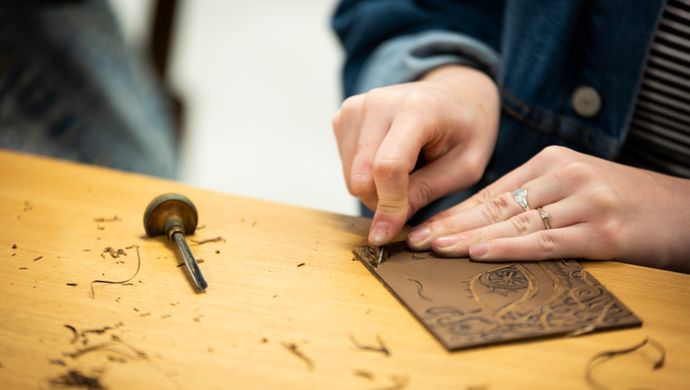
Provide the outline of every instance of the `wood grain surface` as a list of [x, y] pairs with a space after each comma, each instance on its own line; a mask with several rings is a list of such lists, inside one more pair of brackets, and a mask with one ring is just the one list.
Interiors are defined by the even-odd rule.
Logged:
[[[108, 388], [215, 389], [243, 388], [450, 389], [589, 388], [584, 376], [591, 357], [601, 351], [632, 346], [648, 336], [666, 347], [665, 366], [652, 370], [658, 351], [650, 346], [594, 366], [593, 376], [598, 383], [611, 388], [688, 388], [690, 376], [690, 276], [613, 262], [585, 262], [585, 267], [644, 321], [642, 328], [542, 341], [527, 342], [449, 353], [408, 313], [360, 263], [352, 260], [351, 248], [366, 241], [368, 220], [195, 189], [175, 182], [15, 153], [0, 150], [0, 356], [0, 388], [51, 388], [78, 379]], [[210, 285], [206, 294], [195, 293], [171, 245], [163, 238], [146, 238], [142, 221], [145, 206], [154, 196], [170, 191], [183, 193], [196, 203], [202, 228], [191, 238], [202, 239], [222, 236], [224, 241], [191, 246]], [[94, 280], [126, 280], [137, 269], [137, 252], [133, 245], [138, 246], [142, 266], [129, 285], [94, 284], [95, 298], [90, 297], [90, 283]], [[361, 344], [375, 346], [381, 339], [391, 354], [359, 349], [353, 344], [352, 337]], [[117, 258], [103, 251], [109, 247], [126, 251]]]

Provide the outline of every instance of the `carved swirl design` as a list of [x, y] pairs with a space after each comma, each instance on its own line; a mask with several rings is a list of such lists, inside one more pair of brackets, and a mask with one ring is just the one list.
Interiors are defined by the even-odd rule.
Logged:
[[[635, 316], [600, 284], [591, 278], [587, 280], [583, 271], [576, 263], [560, 262], [551, 262], [543, 268], [561, 283], [569, 285], [549, 299], [547, 303], [526, 313], [510, 311], [495, 319], [487, 309], [474, 310], [470, 314], [451, 306], [430, 307], [422, 316], [422, 320], [441, 338], [449, 343], [469, 346], [549, 334], [561, 334], [586, 328], [597, 328], [614, 326], [622, 321], [629, 320]], [[497, 292], [529, 288], [530, 278], [514, 265], [511, 265], [482, 274], [478, 279], [481, 284]]]
[[493, 290], [516, 290], [525, 289], [529, 286], [529, 281], [525, 274], [514, 264], [512, 265], [501, 268], [482, 274], [479, 278], [480, 283]]

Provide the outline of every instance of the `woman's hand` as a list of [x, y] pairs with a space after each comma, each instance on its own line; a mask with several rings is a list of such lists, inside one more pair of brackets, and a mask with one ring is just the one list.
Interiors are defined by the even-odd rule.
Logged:
[[[408, 244], [414, 249], [433, 249], [436, 253], [446, 256], [467, 256], [480, 261], [559, 259], [564, 258], [614, 259], [663, 268], [690, 271], [690, 181], [627, 166], [579, 153], [563, 147], [552, 146], [546, 148], [529, 161], [462, 203], [435, 216], [418, 227], [408, 235]], [[513, 197], [512, 192], [520, 188], [527, 189], [527, 199], [530, 209], [525, 211]], [[549, 215], [545, 219], [536, 208], [540, 208]], [[550, 223], [550, 229], [546, 229], [545, 222]]]
[[[370, 244], [382, 245], [390, 241], [402, 228], [407, 219], [415, 212], [439, 197], [467, 187], [477, 182], [481, 177], [495, 146], [498, 126], [499, 108], [498, 90], [494, 82], [482, 72], [464, 66], [450, 65], [431, 71], [420, 81], [380, 88], [348, 98], [334, 117], [333, 124], [348, 190], [375, 212], [369, 236]], [[428, 162], [425, 166], [413, 172], [420, 152]]]

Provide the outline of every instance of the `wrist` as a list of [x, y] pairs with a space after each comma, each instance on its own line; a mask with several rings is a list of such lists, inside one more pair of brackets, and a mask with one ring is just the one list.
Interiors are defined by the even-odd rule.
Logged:
[[458, 64], [449, 64], [432, 69], [420, 77], [420, 81], [440, 82], [461, 85], [466, 85], [467, 81], [472, 84], [496, 91], [498, 91], [498, 86], [490, 76], [484, 72], [475, 68], [469, 66]]
[[423, 75], [420, 81], [432, 83], [440, 86], [451, 91], [466, 102], [474, 102], [479, 103], [477, 109], [484, 112], [485, 115], [494, 116], [498, 116], [498, 110], [500, 106], [499, 89], [497, 85], [491, 77], [485, 73], [472, 67], [458, 64], [451, 64], [432, 69]]

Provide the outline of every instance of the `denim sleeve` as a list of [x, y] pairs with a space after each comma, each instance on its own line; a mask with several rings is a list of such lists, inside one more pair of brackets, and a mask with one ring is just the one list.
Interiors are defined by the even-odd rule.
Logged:
[[445, 32], [473, 43], [462, 48], [463, 55], [459, 56], [458, 46], [449, 47], [442, 44], [436, 48], [451, 50], [447, 52], [438, 51], [431, 54], [415, 57], [425, 57], [429, 59], [438, 55], [455, 55], [455, 61], [461, 61], [460, 57], [466, 56], [462, 61], [467, 61], [474, 49], [480, 46], [490, 48], [495, 52], [500, 52], [504, 7], [504, 0], [341, 0], [334, 13], [332, 20], [332, 27], [340, 41], [345, 54], [345, 62], [342, 72], [345, 97], [354, 94], [367, 76], [362, 76], [365, 66], [371, 68], [376, 61], [369, 61], [373, 54], [381, 51], [384, 45], [407, 37], [429, 39], [426, 32]]
[[412, 81], [417, 79], [430, 70], [440, 66], [451, 64], [460, 64], [470, 66], [483, 71], [496, 80], [500, 70], [500, 61], [498, 53], [487, 45], [469, 36], [452, 32], [433, 30], [412, 35], [404, 36], [393, 39], [380, 46], [369, 58], [362, 68], [353, 90], [354, 94], [365, 92], [373, 88]]

